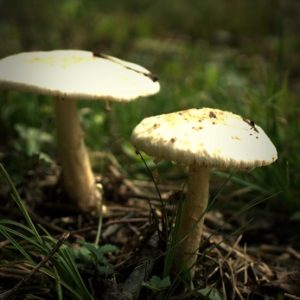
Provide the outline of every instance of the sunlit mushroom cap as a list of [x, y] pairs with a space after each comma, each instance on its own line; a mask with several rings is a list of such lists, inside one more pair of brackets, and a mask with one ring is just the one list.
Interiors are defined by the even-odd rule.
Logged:
[[233, 113], [216, 109], [204, 108], [200, 109], [192, 109], [166, 114], [146, 118], [139, 123], [134, 129], [131, 137], [133, 145], [139, 150], [141, 150], [159, 160], [164, 159], [173, 161], [183, 165], [196, 166], [205, 166], [223, 168], [227, 168], [250, 169], [256, 167], [270, 164], [277, 159], [277, 152], [275, 147], [262, 129], [251, 121]]
[[109, 56], [101, 54], [98, 55], [88, 51], [74, 50], [55, 50], [53, 51], [29, 52], [21, 53], [9, 56], [0, 60], [0, 87], [5, 88], [16, 89], [50, 95], [72, 98], [90, 99], [107, 98], [122, 101], [122, 100], [129, 101], [141, 96], [146, 96], [154, 94], [158, 92], [160, 87], [156, 77], [151, 74], [148, 70], [138, 65]]

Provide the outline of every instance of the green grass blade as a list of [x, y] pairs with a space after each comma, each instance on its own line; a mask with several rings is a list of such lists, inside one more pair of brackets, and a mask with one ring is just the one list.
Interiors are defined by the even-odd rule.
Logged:
[[59, 300], [63, 300], [62, 287], [61, 283], [61, 279], [58, 272], [56, 267], [53, 267], [54, 271], [53, 273], [55, 277], [56, 286], [57, 298]]
[[21, 245], [10, 235], [9, 230], [10, 232], [9, 228], [6, 227], [2, 225], [0, 225], [0, 233], [9, 240], [12, 244], [24, 257], [24, 258], [28, 260], [29, 262], [34, 263], [34, 261], [31, 257]]
[[0, 225], [3, 229], [4, 227], [7, 233], [8, 231], [8, 233], [18, 237], [26, 241], [33, 246], [34, 246], [38, 249], [44, 253], [45, 250], [44, 245], [39, 244], [35, 239], [34, 237], [29, 237], [17, 230], [15, 230], [11, 228], [7, 227], [3, 225]]
[[[72, 295], [76, 297], [76, 299], [80, 300], [84, 299], [86, 299], [82, 297], [80, 293], [79, 293], [67, 283], [64, 280], [60, 279], [60, 284], [69, 291]], [[50, 271], [50, 270], [45, 268], [41, 268], [40, 271], [42, 273], [46, 275], [55, 280], [56, 280], [56, 276], [55, 273]]]
[[19, 195], [13, 182], [3, 165], [0, 162], [0, 170], [2, 174], [10, 186], [12, 190], [12, 197], [13, 199], [20, 209], [23, 215], [26, 220], [29, 227], [31, 228], [39, 242], [42, 243], [42, 239], [37, 230], [28, 213], [24, 204]]
[[0, 222], [0, 224], [8, 225], [12, 225], [19, 228], [20, 229], [24, 230], [25, 231], [26, 231], [32, 235], [35, 233], [27, 226], [21, 223], [8, 219], [1, 219]]
[[63, 254], [64, 259], [64, 263], [65, 265], [68, 269], [68, 273], [71, 274], [72, 274], [72, 278], [76, 285], [80, 290], [82, 295], [86, 295], [84, 299], [93, 299], [92, 295], [90, 293], [84, 283], [77, 267], [68, 249], [69, 248], [62, 248], [60, 252]]

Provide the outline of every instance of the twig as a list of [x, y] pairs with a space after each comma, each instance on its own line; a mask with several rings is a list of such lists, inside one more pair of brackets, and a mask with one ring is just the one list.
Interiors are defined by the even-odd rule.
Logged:
[[22, 278], [30, 272], [27, 270], [22, 270], [14, 268], [5, 267], [1, 267], [0, 270], [0, 277], [11, 278], [21, 279]]
[[115, 224], [130, 223], [134, 223], [149, 222], [149, 218], [146, 218], [138, 217], [136, 218], [132, 218], [125, 220], [115, 220], [109, 221], [104, 225], [105, 227]]
[[239, 299], [244, 300], [243, 296], [242, 295], [237, 286], [236, 277], [233, 270], [232, 261], [230, 257], [228, 260], [226, 260], [227, 265], [230, 272], [231, 277], [232, 289], [232, 297], [231, 297], [233, 300], [236, 299], [235, 296], [235, 294], [237, 294], [239, 298]]
[[296, 250], [290, 246], [277, 246], [265, 244], [263, 244], [262, 246], [261, 244], [260, 250], [270, 252], [276, 253], [280, 253], [285, 252], [297, 259], [300, 260], [300, 253]]
[[251, 271], [252, 271], [254, 279], [256, 284], [259, 285], [260, 283], [260, 281], [257, 275], [256, 269], [254, 267], [254, 262], [251, 262], [249, 265]]
[[101, 210], [99, 214], [98, 221], [97, 231], [94, 244], [96, 245], [94, 246], [98, 246], [98, 245], [100, 241], [100, 238], [102, 229], [103, 219], [103, 205], [101, 205]]
[[289, 246], [288, 246], [286, 250], [287, 252], [288, 253], [293, 256], [297, 259], [300, 260], [300, 253], [298, 252], [293, 248]]
[[[248, 266], [248, 262], [247, 261], [245, 257], [244, 261], [244, 267], [245, 265], [244, 272], [244, 285], [247, 285], [248, 281], [248, 274], [247, 270]], [[244, 258], [245, 256], [246, 258], [247, 249], [247, 245], [245, 242], [244, 247]]]
[[25, 283], [29, 280], [30, 280], [33, 275], [42, 267], [46, 264], [49, 259], [55, 254], [62, 245], [68, 238], [70, 234], [66, 232], [62, 234], [62, 235], [54, 246], [48, 254], [33, 268], [31, 272], [21, 279], [14, 287], [9, 290], [5, 292], [0, 294], [0, 299], [9, 299], [9, 297], [16, 293], [19, 288]]
[[60, 233], [64, 233], [66, 231], [63, 228], [46, 221], [44, 218], [40, 217], [35, 213], [31, 210], [27, 209], [29, 210], [29, 213], [33, 220], [42, 225], [47, 227], [48, 228], [52, 230]]
[[10, 243], [8, 240], [3, 240], [5, 241], [1, 241], [0, 244], [0, 249], [4, 248], [4, 247]]
[[203, 235], [210, 238], [211, 241], [219, 245], [217, 246], [227, 252], [230, 252], [240, 258], [247, 262], [251, 265], [251, 268], [254, 268], [254, 264], [259, 273], [261, 273], [262, 277], [262, 279], [268, 281], [266, 282], [270, 282], [270, 277], [271, 279], [274, 275], [273, 271], [270, 268], [267, 264], [261, 261], [255, 261], [250, 255], [246, 254], [241, 250], [237, 247], [235, 248], [225, 243], [220, 236], [216, 236], [211, 237], [208, 233], [204, 232]]
[[[107, 226], [107, 227], [104, 231], [103, 229], [102, 236], [105, 240], [106, 239], [110, 236], [116, 233], [121, 228], [121, 224], [124, 223], [128, 223], [128, 220], [135, 214], [132, 212], [130, 212], [120, 220], [116, 220], [120, 222], [111, 223], [112, 226]], [[123, 221], [121, 222], [119, 221]]]
[[237, 247], [237, 246], [239, 243], [242, 237], [242, 235], [239, 235], [235, 242], [234, 241], [233, 247], [232, 245], [230, 250], [229, 248], [229, 250], [224, 258], [224, 262], [226, 262], [226, 261]]
[[227, 300], [227, 294], [224, 280], [224, 276], [223, 272], [221, 259], [220, 258], [218, 259], [219, 269], [220, 275], [222, 287], [223, 295], [223, 299], [226, 300]]
[[300, 297], [293, 295], [292, 295], [288, 293], [284, 293], [284, 296], [288, 298], [289, 299], [296, 300], [300, 300]]
[[140, 236], [141, 234], [136, 227], [130, 224], [128, 224], [128, 228], [137, 236]]
[[233, 270], [231, 263], [231, 259], [230, 258], [224, 262], [227, 264], [227, 265], [230, 272], [230, 276], [232, 288], [232, 292], [231, 299], [233, 300], [235, 299], [236, 289], [236, 281]]
[[[149, 218], [146, 218], [139, 217], [135, 218], [125, 219], [116, 220], [112, 220], [107, 222], [101, 227], [106, 228], [109, 226], [117, 224], [121, 224], [140, 223], [144, 222], [148, 223], [149, 222]], [[90, 226], [83, 228], [79, 229], [70, 231], [70, 233], [72, 236], [76, 234], [81, 234], [87, 232], [89, 232], [98, 228], [97, 224], [92, 226]]]

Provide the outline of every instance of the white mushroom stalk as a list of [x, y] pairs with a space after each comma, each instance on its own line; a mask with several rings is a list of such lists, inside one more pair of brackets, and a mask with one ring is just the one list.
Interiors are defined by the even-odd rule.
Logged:
[[[94, 210], [101, 211], [102, 196], [101, 191], [97, 188], [91, 166], [88, 152], [85, 146], [84, 137], [81, 127], [77, 111], [76, 101], [68, 99], [54, 99], [54, 106], [56, 121], [57, 138], [62, 170], [63, 170], [62, 174], [65, 189], [70, 198], [75, 200], [80, 208], [84, 210]], [[66, 110], [68, 114], [66, 118]]]
[[189, 171], [187, 187], [187, 195], [182, 207], [180, 225], [176, 239], [178, 243], [175, 249], [175, 260], [179, 267], [178, 269], [184, 268], [190, 269], [193, 275], [194, 266], [197, 259], [197, 251], [199, 247], [201, 239], [203, 228], [204, 216], [207, 208], [209, 195], [209, 168], [205, 167], [196, 167], [190, 166]]
[[192, 278], [194, 274], [196, 261], [203, 228], [204, 218], [208, 203], [209, 189], [209, 171], [213, 166], [224, 169], [231, 168], [242, 170], [248, 170], [273, 163], [277, 158], [277, 152], [274, 146], [263, 130], [252, 121], [232, 113], [215, 109], [203, 108], [201, 109], [192, 109], [146, 118], [134, 128], [132, 135], [132, 142], [134, 146], [159, 160], [167, 159], [189, 168], [188, 183], [188, 191], [183, 205], [177, 239], [178, 243], [175, 250], [176, 271], [188, 270]]
[[78, 99], [109, 99], [113, 101], [126, 102], [133, 100], [139, 97], [152, 95], [158, 92], [160, 87], [156, 77], [151, 74], [148, 70], [138, 65], [103, 54], [95, 54], [89, 51], [73, 50], [56, 50], [52, 51], [26, 52], [9, 56], [0, 60], [0, 88], [4, 89], [25, 91], [48, 95], [55, 97], [55, 109], [59, 152], [63, 176], [64, 186], [69, 196], [82, 210], [91, 211], [96, 209], [101, 212], [102, 196], [97, 189], [88, 154], [85, 147], [84, 138], [77, 113], [76, 103]]

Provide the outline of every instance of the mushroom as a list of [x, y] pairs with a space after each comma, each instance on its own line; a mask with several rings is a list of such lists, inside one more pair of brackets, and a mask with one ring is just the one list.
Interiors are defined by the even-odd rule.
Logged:
[[252, 121], [230, 112], [208, 108], [192, 109], [145, 118], [134, 128], [131, 138], [133, 144], [137, 150], [141, 150], [159, 160], [170, 160], [182, 165], [187, 166], [189, 170], [187, 188], [187, 194], [183, 204], [175, 251], [175, 259], [177, 271], [186, 270], [193, 278], [197, 255], [203, 228], [204, 215], [207, 209], [209, 193], [209, 173], [211, 168], [215, 167], [223, 169], [231, 168], [241, 170], [250, 170], [273, 163], [277, 158], [277, 153], [276, 149], [264, 131]]
[[25, 52], [9, 56], [0, 60], [0, 88], [25, 91], [54, 96], [54, 107], [56, 122], [59, 152], [62, 168], [64, 188], [71, 199], [76, 202], [81, 209], [87, 211], [101, 208], [102, 196], [96, 186], [87, 150], [85, 146], [84, 139], [77, 112], [77, 99], [107, 99], [126, 102], [133, 100], [141, 96], [147, 96], [159, 92], [159, 84], [156, 77], [152, 75], [149, 71], [138, 65], [103, 54], [95, 54], [89, 51], [75, 50], [55, 50], [53, 51]]

